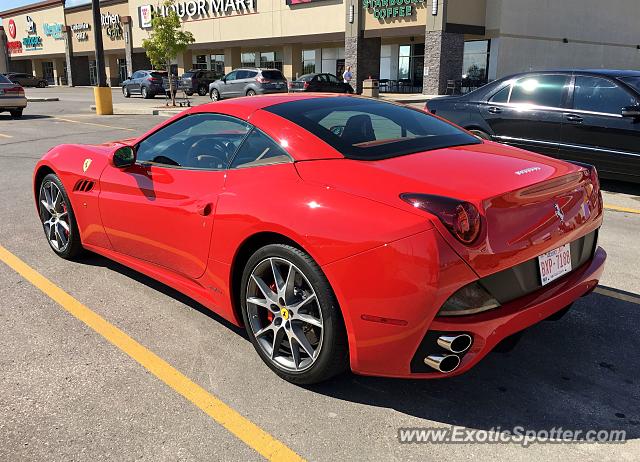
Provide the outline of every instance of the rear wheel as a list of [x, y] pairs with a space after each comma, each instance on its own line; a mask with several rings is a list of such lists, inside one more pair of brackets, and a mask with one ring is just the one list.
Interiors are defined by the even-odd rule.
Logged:
[[254, 347], [264, 362], [279, 376], [292, 383], [309, 384], [325, 380], [345, 370], [348, 365], [348, 352], [346, 334], [337, 301], [327, 280], [317, 263], [306, 253], [290, 245], [272, 244], [259, 249], [251, 256], [244, 269], [241, 287], [241, 307], [246, 330]]
[[39, 87], [37, 88], [45, 88], [47, 85], [47, 83], [43, 81], [39, 81], [37, 86]]
[[481, 130], [475, 129], [470, 129], [469, 131], [473, 134], [477, 136], [482, 139], [487, 140], [491, 140], [491, 136], [487, 133]]
[[246, 96], [255, 96], [256, 94], [255, 90], [254, 90], [251, 89], [246, 92]]
[[56, 254], [65, 259], [75, 259], [82, 251], [82, 246], [77, 225], [70, 201], [63, 185], [56, 174], [48, 174], [43, 180], [39, 189], [38, 203], [41, 221], [49, 244]]
[[141, 92], [141, 94], [144, 99], [148, 99], [151, 98], [151, 95], [147, 87], [142, 87]]
[[220, 95], [217, 89], [212, 89], [210, 93], [210, 97], [212, 101], [216, 101], [220, 100]]
[[123, 94], [125, 98], [129, 98], [131, 95], [130, 91], [129, 91], [128, 87], [124, 86], [123, 85], [122, 90]]
[[21, 118], [23, 114], [23, 109], [15, 109], [17, 110], [12, 110], [10, 111], [10, 115], [14, 118]]

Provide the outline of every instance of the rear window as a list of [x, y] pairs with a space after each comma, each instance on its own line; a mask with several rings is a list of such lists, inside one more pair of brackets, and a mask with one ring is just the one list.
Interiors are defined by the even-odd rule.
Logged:
[[5, 77], [5, 76], [0, 74], [0, 83], [11, 83], [10, 80]]
[[297, 81], [300, 81], [307, 82], [313, 79], [313, 77], [317, 74], [307, 74], [298, 78]]
[[182, 77], [185, 78], [189, 78], [193, 77], [196, 73], [197, 72], [185, 72]]
[[361, 98], [343, 97], [329, 97], [298, 100], [267, 107], [266, 110], [285, 118], [298, 125], [320, 138], [348, 158], [363, 160], [377, 160], [448, 147], [481, 143], [478, 139], [456, 127], [419, 110], [398, 105]]
[[637, 91], [640, 92], [640, 77], [624, 77], [619, 79], [629, 85]]
[[280, 71], [276, 70], [269, 70], [265, 71], [262, 71], [262, 75], [265, 79], [278, 80], [283, 80], [285, 79], [283, 75]]
[[161, 78], [166, 77], [168, 76], [167, 72], [151, 72], [151, 76], [155, 78]]

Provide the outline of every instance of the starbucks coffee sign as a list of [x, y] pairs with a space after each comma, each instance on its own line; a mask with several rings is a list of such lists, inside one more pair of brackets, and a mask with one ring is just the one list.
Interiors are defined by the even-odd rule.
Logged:
[[425, 0], [363, 0], [363, 8], [368, 9], [376, 19], [382, 19], [404, 17], [412, 16], [415, 12], [416, 4], [424, 4]]
[[171, 10], [175, 11], [179, 18], [183, 20], [200, 19], [205, 19], [232, 15], [252, 13], [256, 13], [256, 0], [193, 0], [178, 2], [170, 6], [160, 6], [146, 5], [140, 6], [138, 10], [141, 28], [150, 28], [152, 13], [157, 10], [161, 16], [167, 16]]

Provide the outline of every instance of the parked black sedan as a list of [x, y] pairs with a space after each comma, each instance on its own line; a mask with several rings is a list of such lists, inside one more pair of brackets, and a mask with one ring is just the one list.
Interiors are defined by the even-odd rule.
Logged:
[[325, 73], [309, 73], [311, 74], [306, 74], [289, 83], [289, 92], [322, 92], [345, 93], [353, 93], [353, 89], [349, 84], [345, 83], [333, 74]]
[[464, 96], [437, 98], [428, 102], [425, 109], [471, 131], [480, 137], [506, 143], [555, 157], [594, 164], [602, 177], [640, 182], [640, 72], [616, 70], [557, 70], [524, 73], [502, 78]]

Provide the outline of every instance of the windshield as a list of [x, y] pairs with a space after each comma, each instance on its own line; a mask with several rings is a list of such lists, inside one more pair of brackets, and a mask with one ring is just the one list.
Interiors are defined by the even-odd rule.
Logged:
[[366, 160], [377, 160], [442, 148], [481, 143], [477, 138], [448, 123], [419, 110], [399, 105], [362, 98], [350, 97], [325, 97], [299, 100], [278, 104], [264, 109], [285, 118], [309, 131], [333, 147], [347, 158]]
[[312, 80], [313, 78], [316, 74], [305, 74], [307, 75], [303, 75], [296, 80], [306, 82]]
[[634, 76], [636, 77], [623, 77], [619, 79], [621, 80], [632, 87], [633, 87], [633, 89], [640, 93], [640, 77]]

